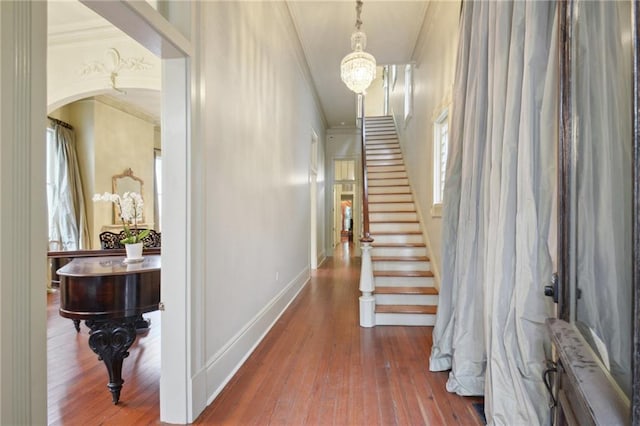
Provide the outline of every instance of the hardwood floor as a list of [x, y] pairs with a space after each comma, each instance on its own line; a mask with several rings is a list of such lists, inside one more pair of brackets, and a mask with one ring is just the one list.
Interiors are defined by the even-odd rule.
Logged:
[[[359, 259], [339, 251], [321, 267], [219, 396], [196, 420], [195, 424], [238, 425], [306, 425], [327, 424], [350, 425], [482, 425], [472, 406], [479, 398], [464, 398], [445, 392], [446, 373], [428, 372], [428, 357], [431, 344], [431, 327], [380, 327], [365, 329], [359, 327], [358, 300]], [[159, 377], [159, 315], [152, 313], [152, 328], [146, 336], [139, 336], [124, 364], [123, 376], [125, 380], [120, 404], [113, 406], [106, 385], [106, 369], [88, 347], [86, 326], [78, 336], [70, 320], [62, 319], [57, 312], [57, 295], [49, 295], [48, 351], [49, 424], [94, 424], [119, 425], [159, 423], [158, 393]]]
[[82, 324], [80, 333], [77, 333], [71, 320], [63, 318], [58, 314], [59, 302], [59, 294], [48, 294], [47, 352], [48, 368], [47, 378], [48, 388], [48, 424], [53, 425], [114, 425], [155, 424], [159, 422], [160, 336], [160, 317], [158, 312], [144, 315], [152, 321], [151, 327], [147, 333], [138, 335], [135, 342], [129, 351], [130, 355], [124, 360], [123, 371], [124, 383], [119, 404], [114, 406], [111, 401], [111, 395], [107, 387], [108, 375], [103, 362], [99, 361], [96, 354], [88, 347], [88, 328]]

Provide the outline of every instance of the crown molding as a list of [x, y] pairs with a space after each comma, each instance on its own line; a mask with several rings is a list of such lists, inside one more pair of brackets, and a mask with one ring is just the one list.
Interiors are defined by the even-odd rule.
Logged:
[[115, 39], [129, 39], [124, 33], [111, 25], [100, 23], [98, 25], [92, 24], [90, 20], [88, 23], [71, 24], [63, 28], [50, 30], [48, 34], [48, 45], [51, 47], [66, 45], [75, 45], [93, 43], [100, 41]]

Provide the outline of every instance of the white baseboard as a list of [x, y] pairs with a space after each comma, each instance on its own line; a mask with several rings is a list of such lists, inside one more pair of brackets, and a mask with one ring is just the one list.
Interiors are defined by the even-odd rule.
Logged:
[[[309, 281], [310, 274], [309, 269], [306, 268], [296, 277], [241, 330], [220, 350], [208, 361], [206, 366], [200, 374], [206, 374], [207, 406], [211, 403], [223, 389], [265, 336], [293, 300]], [[193, 377], [193, 382], [199, 382], [203, 377]]]
[[324, 251], [318, 255], [317, 261], [318, 269], [327, 259], [326, 252]]

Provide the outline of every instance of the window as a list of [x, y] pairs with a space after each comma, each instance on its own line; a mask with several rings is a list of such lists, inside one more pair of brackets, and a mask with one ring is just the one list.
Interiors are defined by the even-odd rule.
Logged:
[[441, 205], [443, 200], [446, 168], [447, 157], [448, 153], [448, 128], [449, 124], [448, 117], [448, 107], [440, 114], [434, 122], [433, 153], [433, 201], [432, 216], [441, 216]]
[[406, 64], [405, 67], [404, 93], [404, 117], [406, 123], [412, 115], [413, 111], [413, 68], [412, 64]]

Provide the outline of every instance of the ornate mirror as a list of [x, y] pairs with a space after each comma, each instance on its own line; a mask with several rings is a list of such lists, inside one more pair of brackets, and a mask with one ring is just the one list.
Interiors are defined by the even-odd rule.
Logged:
[[[113, 193], [118, 193], [121, 197], [126, 192], [134, 192], [139, 193], [142, 197], [143, 191], [143, 180], [140, 178], [134, 175], [132, 169], [128, 167], [122, 174], [114, 175], [112, 178]], [[113, 223], [118, 225], [119, 219], [117, 209], [114, 203], [113, 218]], [[141, 221], [144, 222], [144, 215]]]

